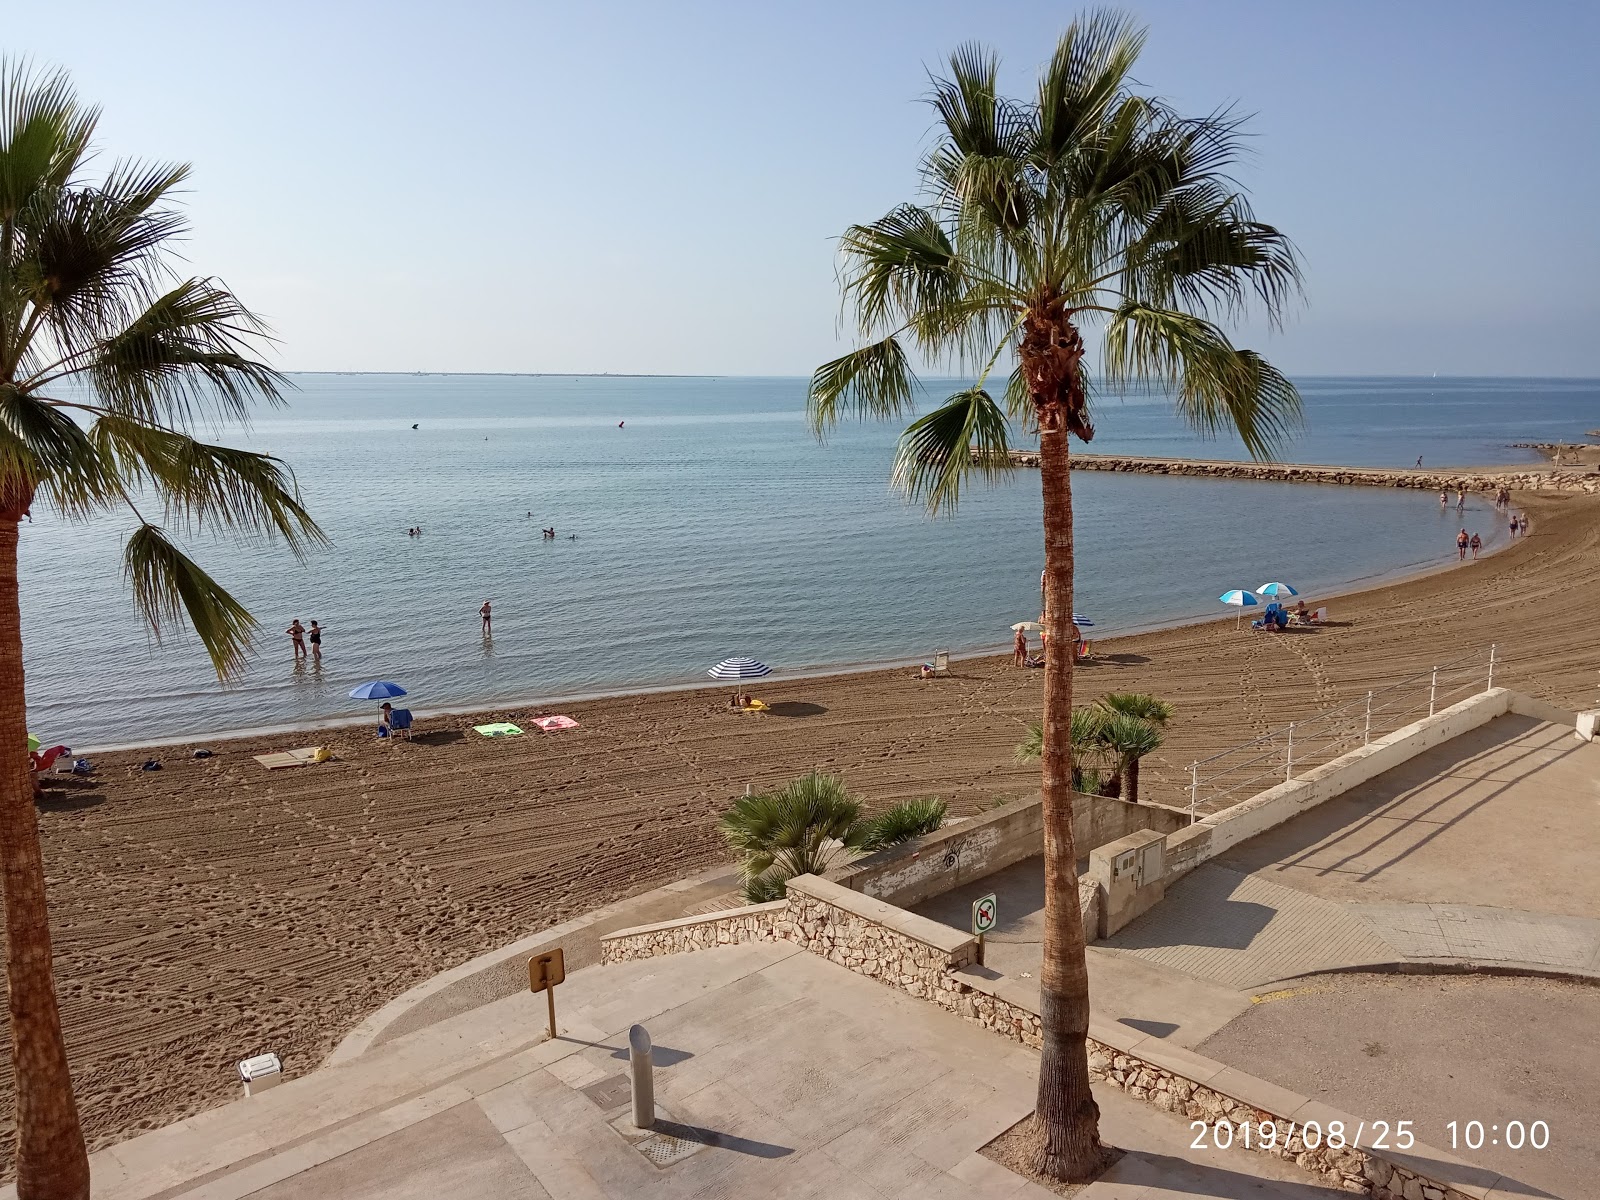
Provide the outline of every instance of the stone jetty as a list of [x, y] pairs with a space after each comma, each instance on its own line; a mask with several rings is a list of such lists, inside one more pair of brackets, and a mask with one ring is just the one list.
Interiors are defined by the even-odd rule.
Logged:
[[[1496, 492], [1503, 487], [1516, 491], [1570, 492], [1600, 494], [1600, 475], [1588, 468], [1569, 470], [1524, 466], [1443, 468], [1382, 468], [1074, 453], [1070, 459], [1072, 469], [1129, 473], [1338, 485], [1410, 488], [1432, 491]], [[1039, 455], [1036, 451], [1010, 450], [1011, 466], [1039, 467]]]

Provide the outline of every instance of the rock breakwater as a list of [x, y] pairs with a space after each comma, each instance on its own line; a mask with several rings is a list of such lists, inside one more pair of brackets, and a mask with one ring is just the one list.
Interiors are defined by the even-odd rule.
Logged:
[[[1600, 474], [1587, 470], [1562, 470], [1529, 467], [1416, 469], [1412, 468], [1380, 468], [1090, 454], [1075, 454], [1070, 461], [1072, 469], [1261, 481], [1406, 488], [1439, 491], [1497, 492], [1502, 487], [1517, 491], [1563, 492], [1600, 494]], [[1033, 451], [1013, 450], [1008, 453], [1012, 467], [1039, 467], [1039, 454]]]

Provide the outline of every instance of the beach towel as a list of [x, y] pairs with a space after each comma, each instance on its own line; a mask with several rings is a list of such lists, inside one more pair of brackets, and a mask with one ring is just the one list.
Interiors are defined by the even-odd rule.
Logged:
[[318, 759], [319, 747], [304, 747], [286, 751], [254, 756], [255, 760], [267, 769], [272, 770], [300, 767], [316, 761], [327, 761], [327, 758]]
[[543, 731], [550, 732], [565, 730], [579, 727], [579, 723], [574, 719], [564, 715], [559, 714], [549, 716], [533, 718], [533, 723]]
[[519, 736], [523, 733], [522, 729], [512, 723], [492, 723], [473, 727], [476, 732], [485, 737]]

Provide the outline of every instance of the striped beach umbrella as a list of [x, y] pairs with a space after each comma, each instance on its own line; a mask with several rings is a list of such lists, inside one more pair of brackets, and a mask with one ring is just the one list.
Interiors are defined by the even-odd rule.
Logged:
[[772, 668], [757, 660], [747, 657], [733, 657], [723, 660], [708, 670], [708, 675], [715, 679], [729, 681], [759, 678], [768, 675]]
[[1095, 622], [1083, 615], [1074, 613], [1072, 617], [1072, 623], [1081, 628], [1092, 628]]
[[1258, 595], [1279, 599], [1286, 597], [1299, 596], [1297, 589], [1287, 583], [1279, 582], [1269, 582], [1261, 585], [1255, 590]]
[[1239, 618], [1236, 622], [1236, 628], [1242, 620], [1242, 608], [1259, 605], [1261, 602], [1258, 596], [1248, 590], [1236, 589], [1224, 593], [1219, 598], [1219, 602], [1239, 607], [1241, 611]]

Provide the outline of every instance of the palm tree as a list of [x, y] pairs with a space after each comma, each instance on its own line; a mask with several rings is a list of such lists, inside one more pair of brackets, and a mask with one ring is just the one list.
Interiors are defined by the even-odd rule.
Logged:
[[939, 829], [946, 815], [946, 802], [933, 798], [904, 802], [875, 817], [863, 817], [861, 804], [848, 793], [841, 778], [813, 772], [774, 790], [738, 798], [718, 823], [721, 832], [739, 859], [746, 899], [754, 903], [782, 898], [788, 880], [804, 874], [823, 874], [841, 854], [869, 853]]
[[1100, 698], [1095, 704], [1116, 718], [1108, 724], [1106, 743], [1119, 757], [1118, 777], [1120, 781], [1126, 781], [1128, 801], [1138, 803], [1139, 760], [1158, 749], [1164, 741], [1163, 732], [1174, 712], [1170, 704], [1151, 695], [1138, 693], [1112, 693]]
[[[1171, 387], [1180, 413], [1202, 431], [1232, 429], [1252, 455], [1266, 455], [1299, 415], [1298, 395], [1290, 382], [1256, 353], [1234, 346], [1215, 318], [1236, 316], [1257, 299], [1273, 321], [1300, 286], [1296, 256], [1283, 234], [1256, 220], [1228, 172], [1242, 145], [1241, 121], [1229, 112], [1186, 118], [1160, 99], [1134, 92], [1131, 75], [1145, 32], [1124, 16], [1099, 13], [1068, 27], [1029, 100], [999, 96], [996, 57], [977, 46], [956, 51], [946, 77], [931, 80], [938, 138], [923, 160], [923, 202], [903, 204], [870, 224], [852, 226], [842, 237], [841, 284], [865, 344], [815, 371], [808, 398], [812, 424], [820, 436], [846, 412], [883, 419], [905, 413], [915, 392], [909, 354], [977, 374], [977, 380], [905, 428], [894, 469], [896, 484], [934, 511], [955, 505], [972, 474], [992, 479], [1007, 470], [1010, 421], [1038, 433], [1043, 505], [1047, 650], [1042, 767], [1046, 896], [1041, 995], [1043, 1038], [1036, 1125], [1042, 1131], [1035, 1166], [1050, 1177], [1081, 1180], [1097, 1168], [1102, 1156], [1087, 1067], [1088, 996], [1070, 819], [1073, 547], [1068, 435], [1093, 438], [1084, 330], [1100, 328], [1100, 373], [1110, 387], [1152, 382]], [[1001, 397], [990, 392], [987, 379], [1003, 356], [1017, 361]]]
[[[123, 510], [133, 516], [122, 564], [136, 603], [156, 635], [188, 620], [221, 675], [241, 666], [254, 623], [248, 612], [179, 547], [183, 535], [212, 531], [279, 536], [298, 552], [323, 536], [302, 506], [291, 472], [272, 457], [198, 441], [186, 431], [197, 419], [243, 420], [253, 400], [278, 401], [282, 378], [250, 354], [264, 327], [214, 280], [181, 278], [171, 271], [171, 246], [186, 224], [170, 203], [188, 168], [116, 162], [95, 182], [83, 175], [99, 113], [79, 104], [66, 78], [0, 62], [0, 854], [17, 1112], [17, 1195], [24, 1200], [82, 1200], [89, 1195], [88, 1163], [71, 1084], [53, 979], [44, 867], [28, 769], [18, 574], [19, 525], [40, 504], [74, 521]], [[158, 511], [173, 533], [152, 520]]]
[[1164, 736], [1159, 726], [1152, 721], [1120, 713], [1109, 713], [1103, 729], [1102, 744], [1115, 761], [1112, 783], [1105, 794], [1120, 798], [1126, 784], [1127, 800], [1137, 803], [1139, 760], [1158, 749], [1163, 744]]

